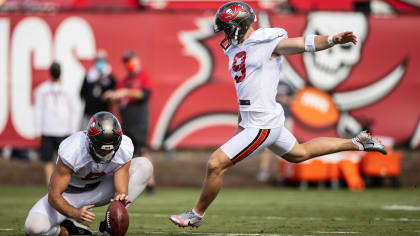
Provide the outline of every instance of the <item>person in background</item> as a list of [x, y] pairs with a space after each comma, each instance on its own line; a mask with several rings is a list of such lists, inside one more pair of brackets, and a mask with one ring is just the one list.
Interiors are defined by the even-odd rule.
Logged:
[[44, 164], [46, 184], [48, 184], [54, 168], [53, 156], [59, 145], [65, 138], [78, 129], [77, 109], [77, 97], [65, 88], [60, 78], [61, 72], [60, 64], [54, 61], [49, 68], [51, 79], [42, 83], [36, 88], [34, 102], [35, 100], [35, 134], [37, 139], [40, 140], [40, 159]]
[[108, 111], [110, 107], [109, 101], [108, 101], [103, 98], [104, 92], [115, 89], [116, 85], [116, 80], [112, 73], [112, 68], [107, 62], [107, 54], [105, 50], [99, 49], [97, 53], [93, 66], [90, 68], [86, 74], [80, 93], [81, 98], [85, 101], [85, 106], [84, 113], [81, 126], [81, 130], [85, 130], [90, 118], [93, 114], [102, 111]]
[[[141, 61], [137, 53], [132, 50], [128, 50], [123, 54], [122, 61], [127, 72], [126, 77], [117, 84], [117, 89], [112, 91], [108, 91], [104, 94], [104, 98], [116, 102], [118, 102], [122, 125], [123, 132], [132, 139], [134, 146], [134, 153], [138, 155], [147, 157], [151, 161], [150, 157], [147, 153], [147, 136], [149, 120], [149, 102], [153, 87], [151, 78], [146, 71], [142, 68]], [[154, 177], [152, 177], [146, 189], [146, 193], [153, 193], [155, 189], [155, 184]]]
[[[286, 82], [281, 80], [278, 84], [277, 88], [276, 101], [282, 105], [284, 111], [285, 121], [284, 125], [288, 130], [292, 130], [293, 124], [293, 120], [290, 111], [289, 106], [295, 97], [295, 90], [290, 84]], [[257, 174], [256, 179], [261, 182], [265, 182], [269, 180], [270, 174], [270, 168], [271, 158], [273, 154], [268, 148], [264, 148], [260, 154], [260, 160], [259, 169]]]

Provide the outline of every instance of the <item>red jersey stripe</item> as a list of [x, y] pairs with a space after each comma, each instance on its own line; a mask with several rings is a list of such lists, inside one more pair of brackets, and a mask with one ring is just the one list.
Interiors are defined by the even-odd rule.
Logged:
[[240, 161], [249, 155], [253, 152], [265, 141], [268, 136], [270, 132], [270, 129], [260, 129], [259, 133], [258, 133], [256, 138], [252, 141], [250, 145], [249, 145], [239, 153], [232, 159], [232, 163], [233, 161], [235, 163]]

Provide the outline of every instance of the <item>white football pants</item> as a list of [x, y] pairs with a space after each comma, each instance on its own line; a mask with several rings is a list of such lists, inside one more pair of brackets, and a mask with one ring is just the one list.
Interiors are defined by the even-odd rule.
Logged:
[[277, 128], [267, 129], [250, 128], [246, 128], [237, 134], [221, 146], [221, 150], [229, 157], [234, 164], [243, 160], [266, 147], [267, 147], [273, 152], [280, 157], [291, 150], [296, 143], [296, 139], [290, 131], [286, 127], [282, 126]]

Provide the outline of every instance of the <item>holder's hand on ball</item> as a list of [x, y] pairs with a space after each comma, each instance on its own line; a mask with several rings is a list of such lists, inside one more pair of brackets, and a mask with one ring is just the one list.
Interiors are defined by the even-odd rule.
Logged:
[[121, 201], [126, 207], [129, 203], [133, 202], [128, 199], [128, 195], [124, 193], [120, 193], [118, 194], [112, 199], [111, 198], [111, 202], [114, 201]]

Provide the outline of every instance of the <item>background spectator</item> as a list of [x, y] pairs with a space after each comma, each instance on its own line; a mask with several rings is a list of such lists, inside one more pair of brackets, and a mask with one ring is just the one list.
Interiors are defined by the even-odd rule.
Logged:
[[80, 93], [81, 98], [85, 101], [85, 107], [81, 127], [82, 130], [85, 130], [91, 116], [98, 112], [103, 111], [109, 111], [109, 102], [103, 98], [103, 95], [106, 91], [115, 89], [116, 85], [116, 81], [112, 73], [112, 68], [107, 62], [107, 53], [102, 49], [97, 51], [97, 54], [93, 65], [86, 74]]
[[61, 69], [60, 64], [54, 62], [50, 67], [51, 80], [46, 81], [38, 86], [35, 92], [35, 132], [37, 139], [40, 139], [40, 159], [44, 164], [46, 183], [48, 184], [49, 180], [54, 168], [53, 157], [54, 152], [58, 149], [60, 143], [64, 139], [78, 128], [78, 121], [76, 116], [77, 112], [77, 98], [70, 92], [65, 89], [60, 79]]
[[[135, 51], [129, 50], [123, 54], [122, 60], [127, 73], [126, 77], [117, 84], [117, 90], [113, 91], [108, 91], [104, 94], [104, 98], [114, 101], [118, 101], [122, 123], [122, 127], [124, 134], [128, 136], [132, 139], [134, 146], [134, 153], [138, 155], [148, 157], [147, 152], [147, 136], [149, 121], [149, 102], [152, 90], [152, 82], [151, 78], [146, 71], [142, 68], [140, 59]], [[154, 178], [152, 177], [146, 189], [149, 193], [154, 191]]]
[[[290, 131], [292, 131], [293, 125], [293, 120], [290, 112], [289, 105], [293, 100], [295, 96], [295, 90], [290, 84], [286, 82], [281, 80], [279, 83], [277, 88], [276, 101], [282, 105], [284, 111], [285, 121], [285, 127]], [[256, 177], [258, 181], [265, 182], [269, 180], [270, 174], [270, 170], [271, 158], [274, 154], [268, 149], [266, 148], [261, 151], [260, 156], [260, 160], [259, 169]]]

